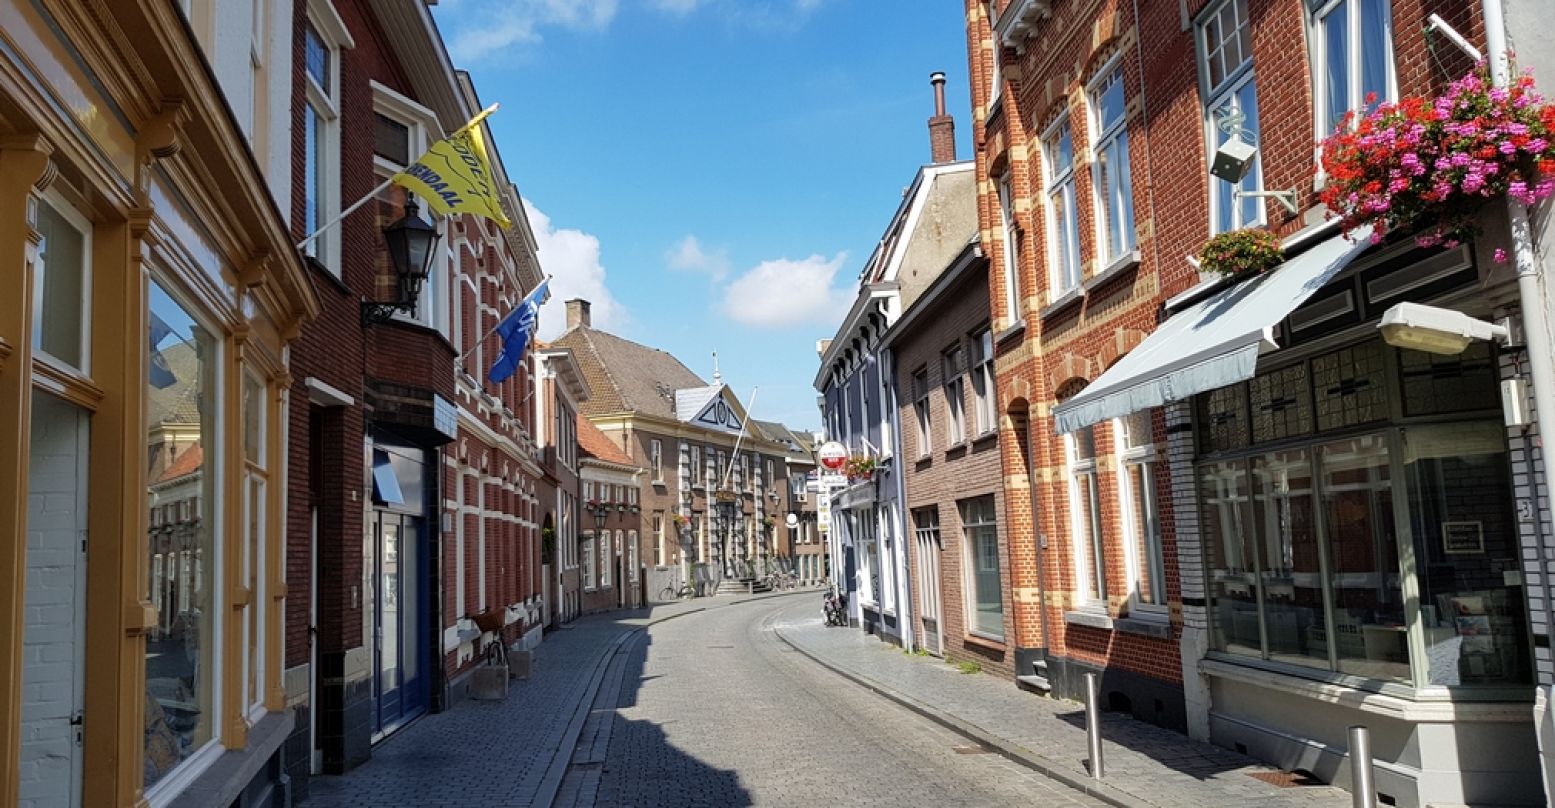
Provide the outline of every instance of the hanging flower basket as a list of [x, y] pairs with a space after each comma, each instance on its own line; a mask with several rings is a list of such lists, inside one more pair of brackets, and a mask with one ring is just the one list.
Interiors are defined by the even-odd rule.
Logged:
[[690, 522], [686, 516], [682, 514], [677, 513], [672, 516], [673, 522], [677, 529], [684, 529], [689, 526]]
[[1348, 113], [1336, 131], [1321, 143], [1321, 162], [1328, 184], [1320, 196], [1347, 233], [1370, 224], [1373, 244], [1396, 232], [1413, 232], [1421, 246], [1453, 246], [1478, 234], [1475, 218], [1484, 201], [1507, 195], [1529, 206], [1555, 193], [1555, 109], [1535, 91], [1531, 75], [1519, 74], [1507, 88], [1494, 87], [1487, 64], [1480, 62], [1471, 73], [1452, 83], [1441, 98], [1407, 97], [1358, 117]]
[[844, 465], [844, 473], [850, 482], [871, 480], [877, 465], [875, 459], [867, 456], [855, 456], [849, 458]]
[[1233, 277], [1251, 276], [1265, 271], [1281, 263], [1285, 259], [1279, 238], [1270, 231], [1260, 228], [1248, 228], [1218, 234], [1206, 242], [1199, 255], [1201, 270]]

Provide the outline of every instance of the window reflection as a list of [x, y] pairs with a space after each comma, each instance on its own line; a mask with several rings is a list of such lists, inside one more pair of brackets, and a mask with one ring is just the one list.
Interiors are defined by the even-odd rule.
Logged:
[[149, 594], [158, 618], [147, 639], [143, 783], [151, 787], [213, 738], [213, 586], [215, 563], [211, 525], [214, 487], [217, 342], [158, 285], [151, 284], [147, 400]]

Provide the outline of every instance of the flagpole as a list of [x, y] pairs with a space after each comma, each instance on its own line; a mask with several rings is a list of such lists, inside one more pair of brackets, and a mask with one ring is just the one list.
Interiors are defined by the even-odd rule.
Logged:
[[741, 423], [741, 428], [738, 434], [729, 466], [726, 470], [724, 479], [719, 486], [719, 490], [727, 490], [728, 479], [732, 475], [740, 447], [749, 422], [759, 388], [759, 386], [754, 386], [746, 408], [745, 417]]
[[[498, 330], [501, 326], [517, 307], [514, 308], [497, 320], [497, 325], [491, 328], [473, 343], [474, 346], [478, 346]], [[459, 354], [456, 358], [456, 364], [461, 362], [468, 355], [470, 351], [466, 351]], [[554, 276], [546, 275], [542, 280], [541, 285], [549, 282]], [[542, 305], [546, 301], [539, 301]], [[473, 346], [471, 350], [475, 350]]]
[[[296, 249], [301, 250], [327, 230], [374, 198], [393, 183], [393, 177], [391, 176], [320, 227], [297, 244]], [[442, 139], [455, 137], [462, 134], [477, 125], [497, 110], [500, 104], [494, 103], [473, 117], [469, 122]]]

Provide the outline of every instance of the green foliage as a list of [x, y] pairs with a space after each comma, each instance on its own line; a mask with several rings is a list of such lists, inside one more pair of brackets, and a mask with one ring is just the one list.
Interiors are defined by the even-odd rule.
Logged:
[[1232, 276], [1250, 275], [1262, 272], [1279, 264], [1284, 260], [1279, 238], [1269, 231], [1261, 228], [1247, 228], [1222, 233], [1211, 238], [1202, 249], [1199, 258], [1201, 270]]
[[982, 669], [980, 663], [973, 661], [964, 661], [956, 663], [959, 671], [963, 674], [974, 674], [981, 673]]

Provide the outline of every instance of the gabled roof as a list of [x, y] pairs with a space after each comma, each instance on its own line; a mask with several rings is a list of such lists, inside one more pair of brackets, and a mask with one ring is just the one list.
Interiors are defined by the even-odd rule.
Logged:
[[578, 445], [585, 459], [593, 459], [616, 465], [634, 468], [642, 468], [633, 461], [585, 416], [580, 414], [576, 416]]
[[[551, 346], [571, 349], [579, 363], [592, 394], [579, 408], [584, 415], [595, 416], [632, 411], [664, 418], [674, 418], [671, 402], [674, 390], [706, 387], [707, 383], [668, 352], [646, 346], [593, 328], [579, 327], [569, 330], [553, 341]], [[660, 389], [668, 392], [661, 396]]]

